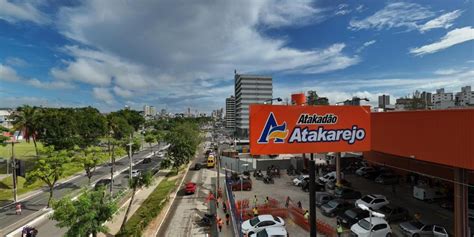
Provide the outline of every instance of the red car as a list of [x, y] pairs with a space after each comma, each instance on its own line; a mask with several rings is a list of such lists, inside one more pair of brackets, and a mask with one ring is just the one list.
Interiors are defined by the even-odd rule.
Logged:
[[188, 182], [185, 187], [185, 193], [188, 194], [194, 194], [196, 190], [196, 183], [190, 182]]

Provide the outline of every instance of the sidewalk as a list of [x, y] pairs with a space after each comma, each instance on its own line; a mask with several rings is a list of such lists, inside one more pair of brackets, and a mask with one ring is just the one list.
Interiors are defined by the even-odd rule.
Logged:
[[[159, 172], [159, 176], [149, 187], [138, 190], [135, 195], [134, 201], [132, 204], [128, 217], [129, 220], [147, 198], [155, 189], [161, 182], [165, 177], [169, 170], [164, 170]], [[131, 199], [127, 199], [119, 209], [117, 214], [116, 212], [113, 219], [105, 224], [109, 229], [109, 233], [107, 234], [116, 235], [119, 231], [125, 215], [125, 213]], [[110, 236], [105, 234], [101, 233], [97, 236]]]
[[[216, 179], [219, 183], [219, 187], [222, 191], [221, 203], [220, 201], [219, 206], [217, 209], [217, 216], [223, 219], [224, 224], [222, 228], [222, 231], [218, 233], [218, 236], [229, 237], [235, 237], [234, 233], [232, 221], [230, 218], [229, 223], [229, 225], [226, 225], [225, 216], [226, 216], [223, 210], [223, 202], [228, 203], [228, 202], [225, 190], [225, 174], [221, 173], [218, 181], [216, 176]], [[230, 210], [228, 206], [227, 211], [230, 215]], [[220, 167], [219, 164], [218, 167]]]

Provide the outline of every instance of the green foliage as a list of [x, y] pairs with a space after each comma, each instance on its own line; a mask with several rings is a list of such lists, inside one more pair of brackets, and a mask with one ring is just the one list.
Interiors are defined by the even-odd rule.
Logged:
[[37, 127], [39, 116], [41, 112], [39, 108], [35, 107], [32, 107], [28, 105], [23, 105], [22, 107], [18, 107], [16, 112], [11, 115], [13, 120], [12, 124], [13, 124], [15, 130], [23, 131], [23, 136], [26, 141], [29, 142], [31, 137], [35, 139], [36, 134], [38, 127]]
[[6, 146], [6, 141], [10, 140], [9, 139], [9, 137], [3, 135], [3, 132], [7, 132], [10, 131], [6, 128], [2, 126], [0, 126], [0, 146]]
[[114, 113], [112, 113], [107, 116], [107, 125], [108, 129], [110, 132], [112, 137], [117, 140], [121, 140], [128, 137], [133, 131], [133, 127], [129, 125], [129, 124], [125, 118], [118, 115]]
[[90, 107], [81, 108], [75, 109], [74, 118], [76, 122], [76, 126], [77, 128], [76, 132], [79, 137], [77, 145], [82, 148], [95, 145], [99, 143], [99, 138], [104, 136], [107, 132], [107, 122], [105, 118], [97, 109]]
[[145, 120], [143, 116], [137, 111], [128, 109], [124, 109], [126, 110], [121, 110], [111, 113], [112, 116], [116, 116], [121, 117], [125, 119], [129, 125], [131, 125], [135, 131], [138, 131], [139, 127], [145, 124]]
[[124, 228], [115, 236], [120, 237], [138, 237], [142, 236], [142, 232], [153, 219], [158, 216], [163, 207], [166, 203], [169, 194], [176, 186], [176, 180], [168, 180], [166, 179], [162, 181], [148, 197], [139, 208], [126, 223]]
[[140, 150], [141, 144], [142, 143], [140, 138], [136, 137], [134, 139], [133, 137], [132, 148], [132, 153], [134, 153]]
[[156, 142], [157, 139], [156, 138], [153, 134], [148, 134], [147, 136], [146, 134], [144, 141], [145, 139], [145, 142], [149, 144], [150, 150], [152, 146], [152, 143]]
[[74, 161], [75, 161], [81, 164], [83, 168], [87, 175], [89, 184], [94, 172], [96, 167], [100, 164], [107, 159], [107, 154], [103, 153], [101, 148], [99, 147], [87, 147], [87, 148], [83, 150], [74, 157]]
[[48, 185], [49, 189], [50, 195], [48, 202], [48, 207], [50, 203], [53, 195], [53, 188], [57, 181], [63, 176], [65, 169], [65, 164], [69, 163], [71, 154], [67, 151], [63, 150], [59, 151], [55, 151], [53, 147], [44, 147], [40, 152], [41, 156], [34, 166], [33, 170], [27, 173], [27, 182], [32, 183], [39, 179]]
[[173, 127], [171, 129], [164, 139], [170, 144], [168, 151], [168, 156], [166, 160], [170, 160], [170, 162], [166, 161], [163, 165], [164, 168], [166, 164], [171, 164], [172, 168], [178, 169], [182, 165], [187, 163], [194, 155], [200, 142], [199, 131], [197, 126], [195, 123], [187, 122], [178, 123]]
[[89, 236], [91, 233], [94, 237], [99, 233], [105, 233], [108, 231], [106, 226], [103, 223], [112, 219], [113, 215], [117, 210], [117, 204], [105, 196], [106, 192], [102, 189], [95, 191], [90, 190], [84, 192], [77, 200], [72, 201], [70, 197], [66, 197], [53, 203], [54, 214], [50, 218], [58, 222], [57, 226], [63, 228], [67, 228], [68, 230], [65, 235], [66, 237]]

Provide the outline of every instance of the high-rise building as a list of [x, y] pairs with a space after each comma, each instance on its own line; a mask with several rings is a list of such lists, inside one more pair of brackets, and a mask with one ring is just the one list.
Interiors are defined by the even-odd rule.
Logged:
[[435, 94], [432, 95], [432, 100], [433, 108], [436, 109], [445, 109], [450, 108], [455, 106], [455, 104], [453, 98], [453, 93], [446, 93], [443, 87], [442, 89], [437, 89]]
[[236, 136], [241, 138], [248, 139], [249, 125], [249, 104], [262, 104], [267, 101], [271, 101], [273, 97], [272, 77], [268, 76], [250, 75], [242, 75], [235, 73], [235, 118]]
[[226, 115], [225, 124], [226, 128], [233, 129], [231, 130], [235, 129], [235, 97], [233, 96], [229, 96], [231, 97], [226, 98]]
[[431, 108], [432, 104], [432, 93], [424, 91], [421, 93], [421, 97], [420, 97], [424, 104], [426, 109], [427, 109]]
[[471, 86], [466, 86], [461, 88], [461, 92], [456, 93], [455, 98], [455, 105], [458, 106], [464, 107], [467, 106], [474, 106], [474, 91], [471, 90]]
[[378, 107], [384, 109], [388, 106], [386, 105], [390, 105], [390, 96], [388, 95], [383, 94], [383, 95], [378, 96]]
[[149, 116], [150, 114], [150, 106], [146, 105], [145, 104], [143, 108], [144, 116]]
[[155, 116], [157, 112], [155, 107], [154, 106], [150, 106], [150, 114], [151, 116]]

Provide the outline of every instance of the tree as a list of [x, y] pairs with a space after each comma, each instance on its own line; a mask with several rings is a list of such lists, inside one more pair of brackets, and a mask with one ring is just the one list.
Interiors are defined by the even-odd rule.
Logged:
[[156, 142], [156, 137], [154, 135], [150, 134], [149, 134], [145, 136], [145, 142], [149, 144], [150, 150], [152, 150], [152, 143]]
[[56, 202], [53, 202], [53, 206], [54, 212], [50, 218], [57, 221], [57, 226], [59, 227], [68, 229], [64, 236], [70, 237], [87, 236], [91, 235], [95, 237], [99, 233], [106, 233], [108, 229], [103, 223], [112, 219], [113, 215], [118, 209], [115, 202], [105, 197], [105, 191], [102, 189], [94, 191], [86, 191], [77, 199], [72, 201], [70, 197], [66, 197]]
[[28, 183], [32, 183], [39, 179], [48, 185], [50, 195], [48, 201], [48, 206], [49, 208], [53, 195], [54, 187], [57, 182], [62, 176], [65, 170], [65, 166], [70, 160], [70, 153], [64, 150], [58, 151], [54, 151], [54, 147], [50, 146], [44, 148], [40, 150], [40, 157], [31, 171], [27, 173], [27, 179]]
[[82, 164], [88, 178], [88, 183], [90, 186], [92, 176], [95, 171], [96, 167], [106, 158], [106, 154], [103, 153], [101, 148], [99, 147], [89, 147], [85, 149], [84, 149], [82, 153], [78, 153], [75, 158], [76, 161]]
[[141, 144], [142, 144], [140, 138], [136, 137], [134, 139], [133, 137], [132, 146], [132, 153], [134, 153], [140, 150]]
[[78, 146], [82, 148], [97, 145], [100, 137], [104, 137], [107, 133], [107, 123], [106, 119], [97, 109], [90, 107], [84, 108], [79, 108], [75, 110], [74, 114], [74, 118], [76, 121], [76, 133], [79, 137]]
[[115, 116], [118, 116], [124, 118], [127, 122], [128, 124], [132, 126], [135, 131], [139, 131], [138, 130], [144, 123], [145, 125], [145, 120], [143, 116], [137, 111], [128, 109], [124, 109], [126, 110], [120, 110], [112, 113], [114, 117]]
[[17, 112], [12, 114], [13, 120], [13, 124], [14, 130], [23, 131], [23, 136], [28, 143], [30, 142], [30, 139], [32, 139], [34, 144], [36, 156], [38, 156], [38, 150], [36, 141], [38, 128], [40, 110], [36, 107], [32, 107], [28, 105], [23, 105], [22, 107], [18, 107]]
[[132, 195], [128, 206], [125, 215], [121, 226], [120, 231], [123, 231], [124, 228], [126, 223], [131, 206], [134, 200], [135, 194], [137, 189], [144, 187], [148, 187], [151, 184], [152, 180], [152, 176], [149, 172], [145, 172], [140, 175], [140, 176], [132, 178], [129, 182], [129, 185], [132, 190]]
[[184, 122], [180, 123], [177, 123], [169, 132], [165, 137], [165, 140], [171, 145], [168, 149], [168, 158], [171, 162], [165, 162], [162, 167], [165, 167], [165, 164], [171, 164], [172, 167], [178, 170], [181, 165], [186, 164], [195, 153], [198, 145], [200, 141], [199, 134], [196, 124], [189, 122]]
[[10, 139], [8, 136], [4, 136], [3, 133], [3, 132], [7, 132], [10, 131], [6, 128], [2, 126], [0, 126], [0, 146], [6, 146], [6, 142]]
[[58, 109], [54, 108], [46, 108], [42, 110], [42, 114], [39, 120], [38, 127], [38, 138], [47, 146], [54, 146], [56, 149], [61, 150], [65, 149], [70, 150], [74, 148], [78, 143], [79, 145], [81, 139], [77, 132], [78, 128], [76, 119], [75, 118], [74, 109], [70, 108], [62, 108]]

